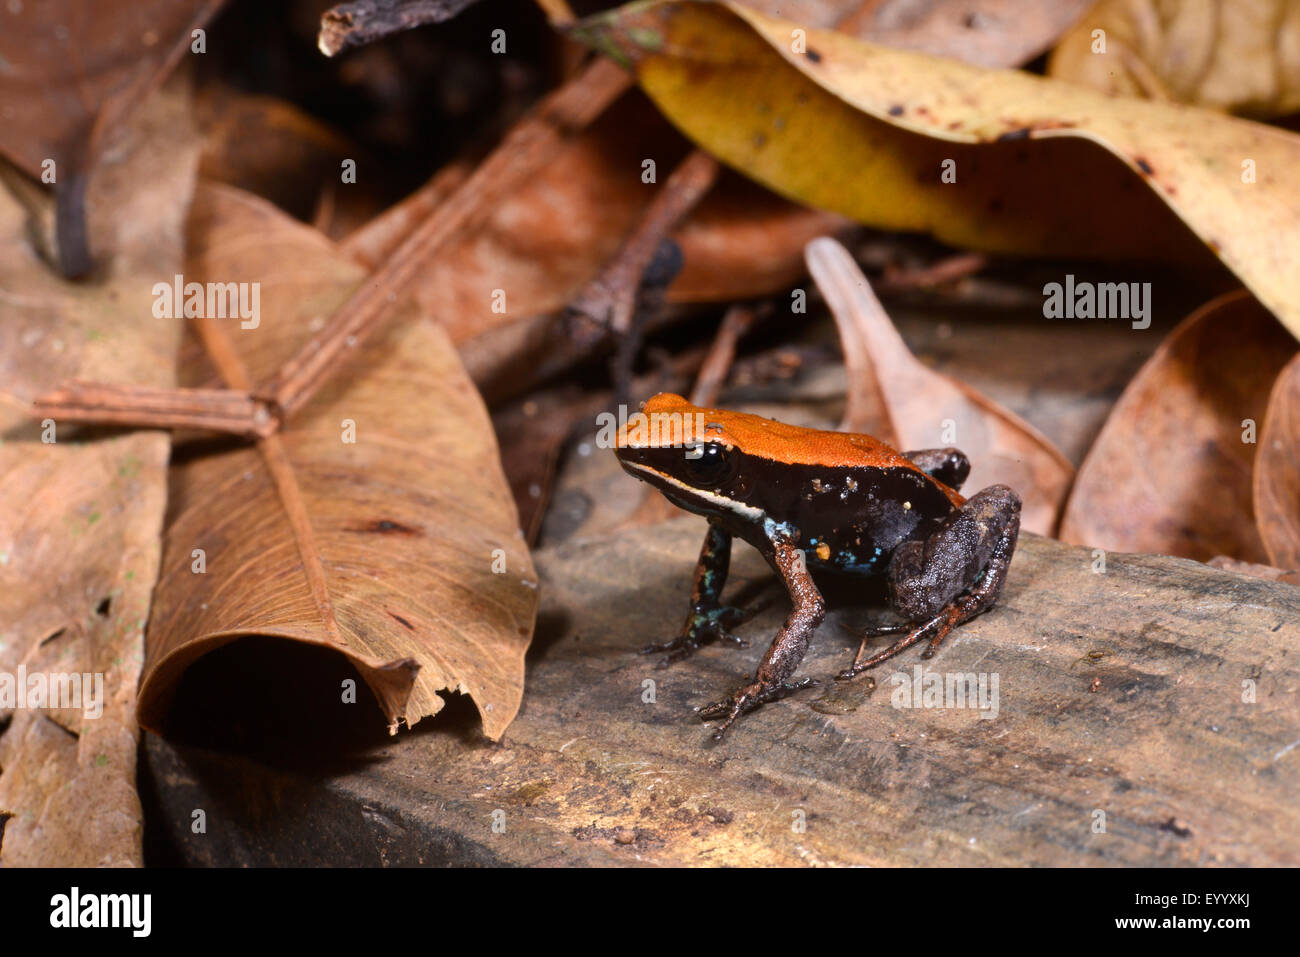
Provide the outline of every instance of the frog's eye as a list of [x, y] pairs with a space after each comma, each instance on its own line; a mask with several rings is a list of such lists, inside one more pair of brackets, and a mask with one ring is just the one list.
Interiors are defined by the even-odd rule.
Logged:
[[684, 470], [687, 478], [693, 482], [700, 484], [714, 483], [725, 479], [730, 473], [730, 457], [727, 449], [719, 443], [701, 443], [685, 448]]

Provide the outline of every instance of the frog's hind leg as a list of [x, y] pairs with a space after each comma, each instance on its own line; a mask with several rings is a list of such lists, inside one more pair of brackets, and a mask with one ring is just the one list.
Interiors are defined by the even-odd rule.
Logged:
[[910, 623], [905, 626], [888, 626], [875, 632], [881, 634], [908, 630], [908, 634], [890, 647], [864, 659], [867, 641], [875, 635], [867, 633], [852, 666], [838, 676], [847, 679], [875, 666], [926, 638], [930, 643], [921, 656], [930, 659], [952, 629], [992, 607], [1001, 592], [1018, 537], [1021, 503], [1018, 495], [1008, 487], [999, 485], [982, 490], [946, 519], [925, 541], [906, 542], [895, 550], [888, 572], [889, 604]]

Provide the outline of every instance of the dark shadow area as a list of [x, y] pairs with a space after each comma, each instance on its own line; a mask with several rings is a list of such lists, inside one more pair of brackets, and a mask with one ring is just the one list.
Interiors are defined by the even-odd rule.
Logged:
[[526, 668], [529, 672], [547, 653], [553, 645], [573, 629], [572, 615], [567, 611], [539, 611], [533, 636], [526, 655]]
[[[278, 767], [323, 774], [342, 773], [366, 761], [383, 759], [373, 753], [392, 739], [379, 703], [351, 662], [337, 652], [281, 638], [252, 636], [237, 640], [200, 658], [184, 673], [167, 716], [165, 735], [171, 743], [240, 755]], [[481, 737], [478, 712], [469, 697], [448, 692], [446, 705], [438, 715], [400, 733], [427, 733], [436, 723], [438, 732]]]
[[[475, 705], [468, 696], [448, 692], [440, 714], [390, 737], [380, 705], [355, 668], [339, 653], [279, 638], [257, 636], [240, 639], [199, 659], [183, 674], [166, 719], [165, 738], [143, 734], [136, 779], [145, 817], [145, 860], [150, 866], [211, 865], [426, 863], [445, 854], [447, 863], [465, 863], [473, 849], [430, 849], [423, 836], [406, 859], [401, 828], [387, 813], [367, 811], [344, 788], [329, 787], [329, 781], [370, 777], [417, 736], [453, 736], [458, 748], [488, 746]], [[207, 830], [198, 833], [192, 816], [201, 810]], [[402, 807], [401, 795], [393, 794], [394, 807]]]
[[[528, 0], [507, 0], [494, 4], [475, 4], [447, 22], [404, 31], [330, 58], [316, 48], [321, 15], [333, 2], [291, 3], [286, 0], [243, 0], [229, 4], [209, 26], [206, 55], [193, 58], [199, 92], [227, 101], [235, 94], [265, 95], [287, 101], [322, 122], [356, 150], [361, 169], [383, 171], [367, 177], [386, 207], [421, 186], [432, 172], [468, 149], [488, 147], [551, 84], [553, 45], [543, 12]], [[320, 183], [338, 178], [337, 163], [325, 168], [303, 168], [301, 190], [295, 196], [281, 196], [290, 213], [309, 222]], [[492, 31], [507, 26], [505, 54], [492, 51]], [[255, 181], [242, 184], [255, 190]]]

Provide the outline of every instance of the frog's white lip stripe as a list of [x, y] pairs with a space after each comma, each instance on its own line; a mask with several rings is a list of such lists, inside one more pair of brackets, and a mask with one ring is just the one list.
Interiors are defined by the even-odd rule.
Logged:
[[755, 521], [761, 521], [766, 515], [762, 510], [711, 492], [691, 486], [651, 467], [636, 462], [624, 461], [623, 465], [652, 475], [688, 493]]

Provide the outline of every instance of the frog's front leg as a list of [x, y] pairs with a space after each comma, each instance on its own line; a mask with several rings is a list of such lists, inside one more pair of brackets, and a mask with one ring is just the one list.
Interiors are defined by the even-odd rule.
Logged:
[[930, 644], [921, 656], [929, 659], [952, 629], [993, 606], [1002, 590], [1018, 537], [1021, 503], [1019, 496], [1007, 486], [995, 485], [982, 490], [951, 515], [926, 540], [906, 542], [895, 549], [888, 571], [889, 603], [910, 625], [908, 634], [890, 647], [864, 659], [869, 634], [865, 637], [852, 666], [838, 676], [848, 679], [890, 658], [926, 637]]
[[812, 635], [825, 616], [825, 603], [807, 569], [803, 551], [786, 540], [774, 540], [768, 559], [781, 576], [795, 607], [762, 659], [753, 680], [736, 690], [729, 698], [702, 709], [699, 714], [703, 720], [724, 719], [713, 735], [719, 740], [739, 716], [769, 702], [814, 683], [811, 678], [793, 683], [789, 681], [805, 655]]
[[703, 644], [717, 640], [728, 641], [740, 647], [747, 647], [748, 642], [729, 633], [727, 629], [745, 620], [748, 615], [740, 609], [721, 605], [720, 597], [728, 575], [732, 541], [732, 535], [711, 522], [697, 564], [687, 616], [679, 635], [671, 640], [650, 645], [642, 650], [643, 654], [666, 652], [660, 668], [689, 656]]

